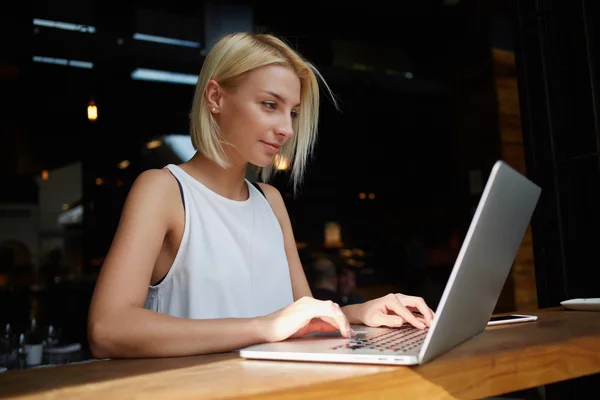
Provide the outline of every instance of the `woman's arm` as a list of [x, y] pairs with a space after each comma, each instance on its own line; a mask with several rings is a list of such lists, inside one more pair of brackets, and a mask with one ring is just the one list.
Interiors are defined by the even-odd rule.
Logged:
[[280, 224], [283, 233], [285, 250], [289, 266], [294, 300], [297, 300], [303, 297], [312, 297], [312, 295], [298, 252], [289, 216], [283, 199], [279, 191], [271, 185], [259, 183]]

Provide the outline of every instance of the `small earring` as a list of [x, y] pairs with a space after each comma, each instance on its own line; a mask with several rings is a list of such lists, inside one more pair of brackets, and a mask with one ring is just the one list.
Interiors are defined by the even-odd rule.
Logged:
[[212, 109], [212, 112], [215, 112], [216, 110], [216, 109], [214, 106]]

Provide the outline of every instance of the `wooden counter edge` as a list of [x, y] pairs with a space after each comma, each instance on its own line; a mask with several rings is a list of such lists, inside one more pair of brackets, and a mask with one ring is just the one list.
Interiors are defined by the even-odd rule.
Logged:
[[[287, 389], [245, 397], [247, 399], [334, 399], [339, 398], [345, 400], [371, 398], [396, 398], [400, 396], [419, 398], [453, 399], [460, 398], [482, 398], [504, 394], [594, 374], [600, 373], [600, 336], [578, 338], [565, 342], [531, 347], [525, 351], [521, 350], [505, 352], [498, 354], [473, 357], [463, 369], [447, 372], [450, 362], [431, 363], [416, 367], [400, 367], [395, 371], [357, 377]], [[472, 382], [472, 375], [480, 376], [477, 382]]]

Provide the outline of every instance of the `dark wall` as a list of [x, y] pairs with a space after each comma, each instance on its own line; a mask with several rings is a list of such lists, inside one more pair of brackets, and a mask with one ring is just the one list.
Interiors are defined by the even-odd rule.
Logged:
[[600, 296], [600, 256], [598, 252], [600, 215], [598, 208], [600, 204], [600, 152], [598, 70], [600, 61], [597, 38], [599, 29], [594, 25], [600, 16], [596, 0], [586, 0], [569, 2], [556, 0], [519, 1], [519, 33], [517, 51], [524, 140], [528, 173], [543, 189], [541, 199], [532, 222], [539, 306], [544, 307], [557, 306], [563, 299]]
[[[600, 296], [600, 283], [599, 276], [600, 256], [598, 252], [600, 213], [600, 142], [598, 78], [599, 76], [598, 29], [594, 26], [599, 17], [599, 3], [594, 0], [563, 1], [559, 0], [518, 1], [518, 38], [516, 51], [524, 142], [528, 175], [544, 189], [532, 223], [532, 231], [539, 307], [557, 306], [564, 299]], [[545, 399], [586, 398], [585, 393], [599, 385], [600, 374], [545, 386]]]

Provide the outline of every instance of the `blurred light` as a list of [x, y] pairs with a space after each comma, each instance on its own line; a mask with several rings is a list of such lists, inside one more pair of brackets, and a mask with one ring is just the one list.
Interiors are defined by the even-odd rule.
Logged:
[[364, 261], [361, 261], [353, 259], [349, 259], [345, 261], [348, 263], [346, 264], [352, 265], [350, 266], [361, 268], [365, 266], [366, 265]]
[[33, 58], [32, 58], [34, 62], [44, 63], [68, 66], [68, 61], [67, 59], [57, 58], [47, 57], [37, 56], [33, 56]]
[[201, 47], [199, 42], [178, 39], [166, 37], [152, 35], [140, 33], [134, 33], [133, 39], [137, 40], [153, 42], [186, 47], [197, 48]]
[[98, 177], [95, 181], [96, 185], [102, 185], [104, 181], [103, 180], [102, 178]]
[[92, 100], [91, 100], [88, 105], [87, 110], [87, 115], [89, 120], [92, 121], [96, 121], [98, 118], [98, 110], [96, 105], [94, 101]]
[[44, 180], [48, 180], [49, 178], [49, 172], [46, 170], [42, 170], [41, 173], [41, 179]]
[[138, 68], [131, 73], [132, 79], [139, 80], [161, 82], [195, 85], [197, 84], [198, 76], [194, 74], [189, 74], [166, 71]]
[[366, 197], [366, 193], [362, 192], [359, 194], [359, 198], [362, 200], [364, 200]]
[[375, 198], [375, 194], [373, 193], [369, 193], [369, 194], [368, 196], [370, 200], [374, 200]]
[[59, 214], [57, 219], [59, 225], [64, 225], [81, 223], [83, 218], [83, 212], [84, 214], [83, 206], [80, 204]]
[[58, 65], [75, 67], [80, 68], [92, 69], [94, 65], [92, 62], [73, 60], [69, 60], [61, 58], [46, 57], [38, 56], [33, 56], [32, 59], [34, 62], [50, 64]]
[[341, 227], [339, 222], [332, 221], [325, 224], [324, 235], [325, 238], [324, 245], [326, 248], [342, 247], [343, 245], [341, 234]]
[[130, 161], [128, 160], [122, 160], [122, 161], [118, 163], [118, 168], [121, 169], [125, 169], [130, 166]]
[[341, 249], [340, 252], [340, 256], [344, 258], [347, 258], [352, 256], [352, 251], [349, 249]]
[[193, 147], [190, 135], [180, 134], [169, 134], [164, 137], [164, 141], [173, 151], [176, 155], [180, 158], [181, 162], [187, 162], [192, 158], [196, 151]]
[[35, 18], [33, 21], [33, 25], [53, 28], [74, 31], [91, 33], [95, 33], [95, 27], [93, 26], [77, 24], [65, 22], [55, 21]]
[[91, 62], [82, 61], [74, 60], [69, 60], [69, 66], [81, 68], [92, 69], [94, 64]]
[[289, 163], [288, 159], [283, 156], [276, 154], [274, 160], [274, 165], [277, 170], [287, 170], [289, 167]]
[[146, 146], [147, 149], [154, 149], [160, 147], [162, 144], [162, 140], [156, 139], [158, 140], [153, 140], [147, 143]]
[[356, 248], [354, 249], [353, 250], [353, 254], [357, 256], [362, 257], [365, 255], [365, 251], [361, 249], [357, 248]]
[[413, 73], [411, 72], [405, 72], [404, 75], [405, 78], [408, 79], [413, 79], [414, 77]]
[[63, 203], [62, 206], [62, 210], [65, 211], [69, 209], [69, 204], [67, 203]]

